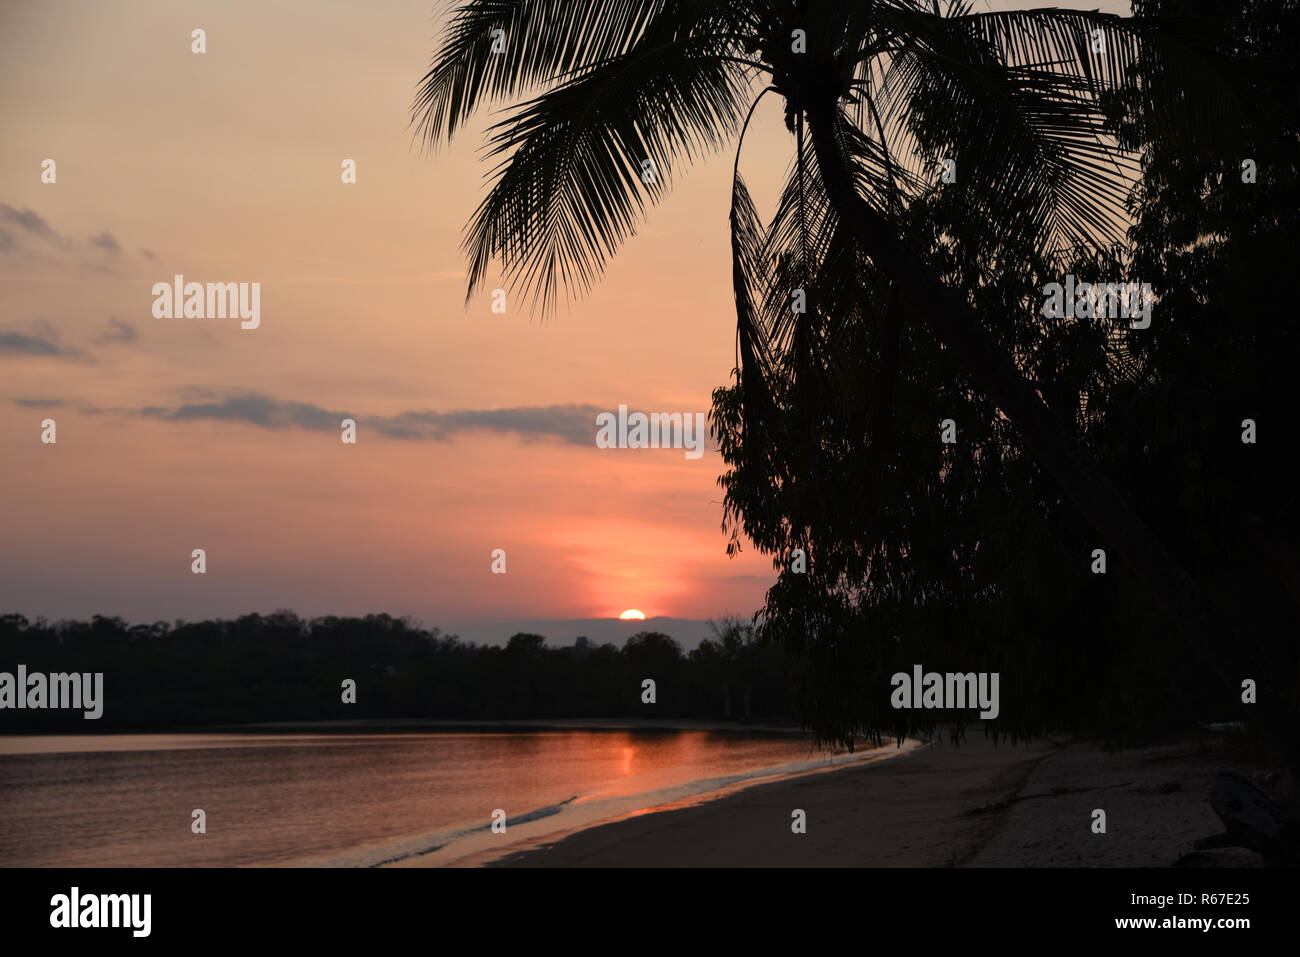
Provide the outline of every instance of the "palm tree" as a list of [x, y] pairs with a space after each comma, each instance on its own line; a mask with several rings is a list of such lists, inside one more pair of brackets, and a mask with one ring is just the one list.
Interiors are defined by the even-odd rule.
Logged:
[[[465, 0], [456, 7], [442, 45], [421, 82], [412, 113], [418, 133], [431, 148], [450, 138], [479, 107], [530, 96], [489, 131], [488, 155], [497, 160], [492, 185], [466, 230], [470, 296], [495, 262], [530, 303], [549, 313], [559, 298], [583, 295], [682, 166], [742, 136], [758, 98], [772, 91], [784, 100], [786, 124], [795, 137], [792, 181], [796, 258], [809, 287], [836, 247], [866, 254], [905, 305], [894, 321], [925, 321], [984, 393], [1019, 431], [1023, 444], [1122, 560], [1128, 573], [1143, 577], [1171, 614], [1198, 632], [1202, 600], [1190, 578], [1056, 412], [1019, 370], [1012, 350], [995, 334], [1000, 324], [942, 278], [907, 237], [902, 214], [943, 184], [938, 170], [954, 168], [974, 223], [1042, 247], [1102, 246], [1123, 236], [1125, 196], [1137, 164], [1107, 132], [1105, 106], [1139, 53], [1162, 56], [1160, 79], [1142, 93], [1153, 123], [1188, 121], [1187, 102], [1222, 103], [1222, 90], [1211, 96], [1213, 65], [1199, 61], [1188, 31], [1157, 20], [1061, 10], [981, 12], [961, 0], [839, 0]], [[814, 351], [834, 319], [831, 303], [813, 301], [788, 324], [762, 322], [756, 294], [762, 233], [739, 171], [738, 147], [731, 219], [738, 323], [738, 373], [744, 390], [746, 427], [761, 427], [773, 375], [799, 376], [801, 365], [779, 369], [772, 361], [774, 339], [791, 336], [797, 357]]]

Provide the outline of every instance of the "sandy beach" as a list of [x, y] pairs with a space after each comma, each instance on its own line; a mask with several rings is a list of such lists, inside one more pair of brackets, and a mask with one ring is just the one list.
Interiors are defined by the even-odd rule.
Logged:
[[[974, 731], [959, 747], [936, 742], [881, 762], [755, 786], [695, 807], [649, 812], [592, 828], [491, 862], [488, 866], [646, 866], [1163, 867], [1176, 865], [1258, 866], [1255, 854], [1233, 850], [1193, 855], [1193, 841], [1223, 830], [1207, 801], [1214, 776], [1225, 769], [1248, 775], [1263, 766], [1256, 754], [1226, 747], [1220, 738], [1187, 740], [1109, 754], [1089, 744], [1044, 740], [1027, 745], [993, 744]], [[792, 834], [791, 815], [796, 808], [806, 811], [807, 833]], [[1093, 810], [1106, 811], [1106, 834], [1092, 833]]]

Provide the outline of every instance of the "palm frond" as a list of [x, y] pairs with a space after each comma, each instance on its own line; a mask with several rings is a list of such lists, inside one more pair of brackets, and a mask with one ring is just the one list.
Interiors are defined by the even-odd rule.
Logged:
[[[469, 0], [452, 11], [437, 55], [421, 82], [412, 111], [418, 136], [431, 146], [451, 137], [459, 126], [477, 107], [516, 96], [543, 83], [622, 54], [634, 44], [650, 22], [668, 6], [669, 0]], [[502, 51], [493, 53], [494, 30], [501, 30]]]
[[1143, 78], [1139, 94], [1142, 118], [1147, 129], [1181, 144], [1188, 152], [1229, 138], [1249, 100], [1235, 88], [1242, 72], [1225, 68], [1228, 61], [1222, 54], [1221, 21], [1190, 8], [1172, 16], [1143, 15], [1123, 17], [1092, 11], [1045, 9], [1001, 13], [975, 12], [961, 18], [964, 25], [1004, 54], [1009, 65], [1052, 69], [1087, 81], [1092, 96], [1105, 102], [1109, 94], [1135, 91], [1134, 73], [1140, 62]]
[[495, 182], [470, 221], [464, 246], [470, 257], [469, 294], [480, 285], [493, 260], [499, 260], [512, 286], [549, 312], [554, 306], [560, 285], [569, 297], [583, 295], [601, 274], [605, 263], [634, 229], [648, 201], [656, 201], [670, 182], [678, 162], [685, 164], [719, 147], [733, 135], [742, 116], [749, 84], [742, 67], [719, 56], [713, 38], [664, 37], [651, 33], [626, 55], [606, 62], [522, 105], [512, 118], [492, 128], [488, 155], [504, 157], [494, 172]]
[[1010, 68], [1050, 69], [1062, 75], [1086, 80], [1094, 98], [1123, 86], [1136, 59], [1142, 34], [1135, 29], [1135, 19], [1092, 11], [1043, 8], [1023, 11], [976, 11], [954, 19], [957, 25], [1001, 53], [1001, 60]]
[[764, 284], [763, 239], [762, 224], [742, 177], [737, 172], [734, 176], [730, 220], [733, 286], [737, 315], [737, 371], [742, 400], [742, 419], [744, 446], [748, 454], [754, 455], [767, 445], [766, 437], [776, 426], [775, 404], [770, 393], [771, 363], [766, 332], [758, 308]]
[[[898, 36], [875, 94], [885, 128], [907, 133], [917, 152], [936, 165], [941, 158], [957, 161], [957, 186], [973, 209], [982, 211], [988, 224], [1044, 246], [1110, 242], [1123, 235], [1127, 192], [1137, 173], [1136, 158], [1122, 150], [1108, 131], [1099, 93], [1104, 84], [1118, 83], [1133, 54], [1134, 41], [1107, 22], [1114, 36], [1103, 36], [1106, 55], [1091, 53], [1091, 21], [1064, 12], [1031, 10], [1018, 32], [1002, 35], [1017, 15], [901, 18], [909, 33]], [[1114, 49], [1126, 44], [1127, 54]]]

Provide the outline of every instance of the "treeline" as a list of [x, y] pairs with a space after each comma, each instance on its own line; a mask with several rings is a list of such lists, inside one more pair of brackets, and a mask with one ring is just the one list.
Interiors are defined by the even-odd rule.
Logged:
[[[305, 620], [288, 611], [223, 620], [130, 625], [121, 618], [96, 616], [90, 621], [32, 622], [20, 615], [0, 615], [0, 671], [15, 675], [20, 663], [31, 673], [103, 672], [103, 718], [87, 721], [78, 710], [0, 710], [0, 732], [43, 731], [163, 730], [260, 722], [390, 718], [500, 721], [563, 718], [689, 718], [715, 720], [774, 720], [788, 717], [787, 663], [781, 651], [757, 643], [751, 627], [733, 620], [711, 623], [713, 636], [688, 654], [669, 636], [651, 631], [632, 636], [621, 649], [610, 644], [554, 647], [541, 635], [515, 634], [504, 647], [482, 646], [385, 614], [354, 618], [327, 617]], [[642, 702], [644, 680], [654, 680], [655, 703]], [[355, 703], [344, 703], [344, 681], [356, 682]]]

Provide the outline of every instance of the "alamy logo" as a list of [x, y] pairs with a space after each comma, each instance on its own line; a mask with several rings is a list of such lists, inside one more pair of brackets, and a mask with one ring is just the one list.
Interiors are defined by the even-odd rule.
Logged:
[[149, 937], [151, 930], [151, 894], [93, 894], [81, 895], [78, 887], [73, 886], [68, 894], [56, 894], [51, 899], [50, 926], [56, 928], [130, 928], [136, 938]]
[[173, 283], [159, 282], [153, 285], [152, 294], [155, 298], [151, 314], [156, 318], [241, 318], [241, 329], [257, 329], [260, 323], [260, 282], [240, 282], [214, 283], [185, 282], [182, 274], [175, 274]]
[[1108, 283], [1102, 284], [1078, 282], [1074, 275], [1067, 274], [1064, 284], [1052, 282], [1044, 286], [1042, 291], [1045, 297], [1043, 315], [1048, 318], [1129, 318], [1131, 329], [1148, 329], [1151, 320], [1152, 288], [1151, 283]]
[[19, 664], [16, 676], [8, 672], [0, 672], [0, 709], [82, 709], [84, 719], [91, 720], [101, 718], [103, 711], [103, 673], [55, 673], [48, 675], [38, 672], [28, 673], [25, 665]]
[[701, 412], [691, 413], [628, 413], [627, 405], [619, 405], [618, 413], [602, 412], [596, 416], [596, 445], [600, 448], [670, 448], [685, 449], [686, 459], [699, 459], [703, 456], [706, 431], [705, 414]]
[[923, 673], [922, 665], [918, 664], [913, 666], [913, 674], [895, 673], [891, 679], [891, 704], [894, 709], [941, 709], [948, 710], [981, 708], [980, 719], [994, 719], [1000, 714], [999, 695], [999, 673]]

